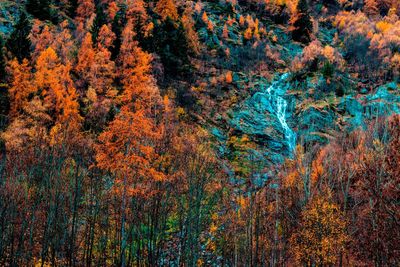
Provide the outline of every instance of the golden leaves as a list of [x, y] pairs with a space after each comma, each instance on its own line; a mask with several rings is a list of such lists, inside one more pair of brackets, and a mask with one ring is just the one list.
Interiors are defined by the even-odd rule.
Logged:
[[343, 218], [338, 206], [329, 199], [329, 192], [327, 192], [328, 196], [317, 195], [302, 213], [302, 218], [300, 226], [296, 233], [291, 237], [292, 252], [298, 264], [304, 264], [321, 266], [335, 264], [340, 254], [344, 249], [345, 244], [348, 239], [346, 232], [346, 222]]
[[379, 32], [383, 33], [387, 31], [394, 26], [390, 23], [385, 21], [380, 21], [376, 23], [376, 28]]
[[177, 10], [176, 5], [174, 0], [159, 0], [156, 6], [155, 11], [155, 12], [161, 16], [163, 20], [167, 19], [168, 17], [173, 20], [177, 20], [179, 17]]

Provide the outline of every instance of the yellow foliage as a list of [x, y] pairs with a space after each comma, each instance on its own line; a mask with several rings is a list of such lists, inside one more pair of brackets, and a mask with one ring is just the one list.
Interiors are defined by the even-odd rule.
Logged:
[[53, 127], [51, 128], [50, 133], [50, 145], [53, 146], [57, 144], [61, 144], [64, 140], [60, 137], [62, 137], [60, 133], [62, 132], [62, 125], [58, 123]]
[[248, 40], [250, 40], [252, 38], [253, 34], [252, 30], [249, 26], [245, 31], [244, 34], [244, 38]]
[[379, 32], [383, 33], [390, 29], [390, 28], [394, 26], [390, 23], [385, 21], [380, 21], [376, 23], [376, 28]]
[[177, 113], [179, 117], [185, 116], [186, 114], [185, 110], [181, 107], [178, 107], [176, 110]]
[[207, 249], [214, 252], [216, 251], [216, 246], [215, 242], [211, 241], [207, 244]]
[[347, 224], [343, 217], [342, 213], [337, 205], [330, 200], [328, 191], [326, 196], [318, 196], [312, 200], [302, 213], [302, 220], [299, 228], [295, 234], [291, 237], [291, 249], [298, 266], [302, 265], [313, 266], [329, 266], [334, 265], [338, 260], [339, 254], [344, 250], [348, 237], [346, 233], [346, 228]]
[[34, 263], [34, 267], [51, 267], [51, 264], [46, 262], [42, 262], [42, 260], [40, 259], [38, 259], [37, 262]]
[[87, 91], [87, 95], [86, 93], [88, 99], [93, 103], [97, 102], [97, 95], [96, 90], [92, 87], [90, 86]]
[[247, 207], [248, 201], [245, 197], [241, 196], [239, 196], [237, 200], [238, 203], [241, 208], [243, 208]]
[[219, 229], [218, 228], [213, 222], [210, 226], [210, 228], [209, 232], [212, 234], [217, 233], [215, 232]]
[[298, 172], [294, 171], [293, 171], [284, 177], [283, 184], [284, 187], [290, 188], [295, 186], [299, 178]]
[[335, 60], [335, 49], [332, 47], [328, 45], [324, 47], [323, 54], [325, 57], [326, 58], [327, 58], [330, 63], [333, 63]]

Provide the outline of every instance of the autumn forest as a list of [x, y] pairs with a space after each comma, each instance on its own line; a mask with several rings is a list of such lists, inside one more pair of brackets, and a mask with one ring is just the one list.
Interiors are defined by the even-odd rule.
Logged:
[[400, 266], [400, 1], [394, 0], [0, 0], [0, 266], [292, 266], [322, 267], [329, 266]]

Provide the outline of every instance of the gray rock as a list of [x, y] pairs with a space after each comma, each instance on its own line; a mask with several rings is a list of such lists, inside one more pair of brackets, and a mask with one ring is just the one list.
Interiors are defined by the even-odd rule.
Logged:
[[230, 127], [244, 134], [254, 137], [260, 143], [265, 143], [264, 150], [287, 155], [291, 154], [294, 146], [293, 142], [294, 134], [288, 126], [286, 119], [290, 117], [290, 111], [287, 107], [287, 101], [283, 99], [289, 86], [287, 79], [288, 75], [282, 75], [280, 79], [274, 82], [272, 85], [268, 86], [266, 80], [262, 79], [255, 83], [258, 88], [254, 94], [236, 107], [231, 112], [231, 120], [229, 121]]

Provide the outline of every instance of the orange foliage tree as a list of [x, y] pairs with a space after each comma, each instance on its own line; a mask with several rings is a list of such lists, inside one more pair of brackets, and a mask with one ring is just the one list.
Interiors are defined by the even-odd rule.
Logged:
[[10, 115], [12, 116], [17, 115], [18, 112], [25, 106], [28, 101], [28, 97], [31, 93], [35, 92], [35, 88], [32, 82], [32, 77], [31, 68], [27, 59], [24, 59], [21, 65], [15, 57], [9, 64], [9, 72], [12, 78], [11, 87], [9, 88], [10, 102], [11, 100]]
[[44, 98], [44, 105], [54, 117], [55, 125], [51, 131], [51, 134], [53, 139], [63, 131], [63, 134], [67, 133], [72, 134], [79, 129], [82, 118], [79, 113], [79, 106], [77, 102], [77, 93], [70, 75], [71, 66], [69, 64], [63, 65], [56, 53], [51, 47], [49, 47], [39, 55], [36, 64], [35, 83], [39, 91], [41, 91]]
[[78, 62], [75, 68], [81, 76], [83, 83], [87, 83], [94, 88], [99, 95], [108, 96], [114, 96], [112, 84], [115, 74], [115, 64], [111, 59], [111, 52], [107, 49], [111, 45], [114, 38], [115, 38], [113, 34], [105, 24], [100, 31], [98, 38], [99, 42], [96, 50], [93, 47], [92, 37], [90, 33], [86, 33], [80, 49], [78, 53]]
[[99, 137], [99, 144], [96, 149], [96, 158], [99, 168], [115, 173], [114, 191], [121, 196], [120, 232], [121, 236], [120, 251], [120, 264], [125, 265], [125, 254], [127, 235], [125, 227], [126, 221], [126, 209], [129, 210], [128, 201], [131, 197], [147, 198], [158, 191], [154, 191], [153, 184], [166, 180], [166, 175], [157, 168], [156, 162], [159, 162], [159, 156], [156, 149], [162, 135], [162, 128], [157, 123], [152, 108], [160, 102], [161, 98], [151, 75], [151, 56], [140, 48], [134, 38], [136, 34], [133, 30], [132, 21], [128, 22], [122, 34], [122, 41], [118, 63], [119, 72], [124, 90], [121, 99], [122, 108], [120, 112], [107, 128]]
[[151, 32], [153, 28], [153, 24], [150, 19], [150, 17], [147, 12], [146, 9], [147, 5], [146, 4], [143, 0], [129, 0], [125, 2], [127, 3], [126, 17], [127, 21], [129, 21], [137, 32], [145, 36], [148, 36]]
[[192, 10], [190, 9], [186, 9], [182, 17], [182, 23], [186, 33], [187, 39], [192, 50], [195, 54], [199, 54], [200, 52], [200, 48], [201, 44], [200, 43], [199, 38], [195, 29], [195, 23], [192, 16]]
[[138, 46], [138, 42], [134, 40], [135, 33], [132, 29], [132, 24], [128, 22], [127, 26], [124, 29], [122, 35], [122, 41], [120, 53], [118, 60], [119, 64], [119, 71], [124, 89], [122, 96], [122, 100], [124, 103], [133, 101], [134, 99], [136, 105], [142, 105], [142, 108], [151, 106], [154, 101], [159, 101], [160, 99], [156, 100], [158, 92], [153, 83], [153, 79], [151, 75], [151, 61], [152, 59], [151, 55], [145, 52]]
[[92, 37], [90, 33], [86, 33], [85, 37], [83, 39], [79, 50], [78, 53], [77, 59], [78, 61], [75, 67], [76, 70], [83, 78], [88, 80], [90, 76], [90, 71], [92, 66], [93, 66], [95, 58], [95, 52], [93, 48], [93, 44]]
[[120, 232], [121, 236], [120, 253], [121, 265], [125, 266], [125, 255], [127, 236], [125, 227], [126, 219], [126, 209], [129, 209], [127, 200], [133, 197], [149, 197], [152, 193], [151, 186], [153, 182], [162, 181], [165, 179], [165, 175], [156, 169], [154, 165], [158, 156], [155, 152], [154, 148], [158, 139], [160, 136], [159, 132], [151, 118], [148, 118], [143, 110], [132, 111], [130, 105], [126, 105], [103, 133], [99, 137], [100, 144], [96, 147], [96, 158], [99, 168], [114, 173], [116, 177], [113, 188], [116, 195], [121, 196], [121, 205]]
[[156, 6], [155, 11], [156, 13], [160, 15], [163, 20], [167, 19], [168, 17], [173, 20], [177, 20], [179, 17], [175, 2], [174, 0], [159, 0]]

